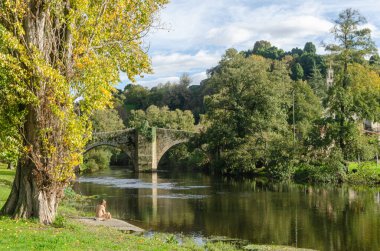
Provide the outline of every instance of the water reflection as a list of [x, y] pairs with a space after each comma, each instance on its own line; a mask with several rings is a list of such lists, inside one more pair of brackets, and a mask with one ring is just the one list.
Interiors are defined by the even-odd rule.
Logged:
[[380, 250], [380, 188], [362, 188], [284, 184], [273, 184], [258, 180], [238, 180], [209, 176], [198, 173], [166, 172], [151, 174], [136, 174], [120, 169], [87, 176], [80, 178], [76, 189], [86, 195], [101, 194], [108, 200], [109, 209], [115, 217], [130, 220], [145, 228], [160, 231], [192, 233], [202, 234], [207, 236], [218, 235], [246, 239], [256, 243], [272, 243], [324, 250]]
[[152, 214], [153, 218], [157, 218], [157, 183], [157, 178], [158, 176], [156, 172], [154, 173], [152, 173], [152, 205]]

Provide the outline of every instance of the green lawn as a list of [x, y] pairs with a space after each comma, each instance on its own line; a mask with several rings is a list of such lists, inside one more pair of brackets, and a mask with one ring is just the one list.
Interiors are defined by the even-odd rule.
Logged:
[[1, 236], [7, 236], [0, 239], [0, 249], [19, 250], [202, 250], [201, 246], [196, 248], [195, 244], [190, 243], [182, 245], [167, 243], [165, 238], [155, 237], [149, 239], [137, 236], [124, 234], [120, 232], [101, 227], [86, 227], [70, 220], [66, 224], [64, 228], [57, 228], [44, 226], [32, 221], [15, 221], [7, 218], [0, 219], [1, 224], [0, 228]]
[[15, 172], [14, 170], [7, 170], [6, 167], [8, 167], [4, 164], [0, 163], [0, 207], [2, 207], [6, 200], [9, 194], [11, 189], [11, 185], [13, 181]]

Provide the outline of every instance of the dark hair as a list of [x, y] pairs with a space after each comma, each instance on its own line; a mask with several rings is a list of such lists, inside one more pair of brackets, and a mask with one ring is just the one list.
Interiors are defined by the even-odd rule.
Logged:
[[99, 204], [104, 204], [102, 203], [107, 201], [104, 199], [100, 199], [99, 202]]

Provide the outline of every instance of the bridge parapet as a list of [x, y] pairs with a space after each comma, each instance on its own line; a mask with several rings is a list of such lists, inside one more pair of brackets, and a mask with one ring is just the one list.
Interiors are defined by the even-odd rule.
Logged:
[[109, 139], [117, 141], [121, 141], [125, 140], [125, 137], [128, 137], [130, 134], [135, 132], [137, 130], [133, 128], [127, 128], [129, 129], [115, 131], [107, 132], [97, 132], [93, 133], [93, 140], [98, 140], [96, 141], [107, 139]]

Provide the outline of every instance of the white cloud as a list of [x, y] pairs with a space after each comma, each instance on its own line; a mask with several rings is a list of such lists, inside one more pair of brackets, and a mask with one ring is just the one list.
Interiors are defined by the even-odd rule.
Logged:
[[[168, 82], [172, 82], [172, 83], [176, 82], [178, 83], [180, 79], [180, 77], [176, 76], [172, 76], [171, 77], [155, 78], [157, 79], [147, 80], [140, 79], [142, 80], [137, 81], [137, 84], [150, 88], [155, 86], [159, 84], [164, 84]], [[190, 74], [191, 81], [192, 79], [191, 85], [196, 85], [200, 83], [203, 80], [207, 78], [206, 72], [197, 72], [199, 73]]]
[[[151, 88], [159, 84], [164, 84], [168, 82], [177, 83], [178, 83], [180, 78], [176, 76], [170, 76], [172, 77], [159, 78], [148, 80], [141, 79], [136, 83], [138, 84], [146, 87]], [[191, 85], [197, 85], [203, 80], [207, 78], [207, 75], [205, 71], [201, 72], [199, 72], [192, 74], [190, 74], [191, 81]]]
[[365, 27], [370, 29], [371, 30], [371, 34], [373, 39], [379, 39], [380, 37], [380, 31], [379, 26], [378, 28], [375, 24], [371, 23], [369, 23], [365, 25]]
[[206, 71], [202, 71], [204, 72], [201, 72], [194, 74], [190, 76], [192, 80], [192, 84], [198, 84], [203, 80], [207, 78], [207, 76]]
[[[330, 39], [329, 31], [341, 10], [350, 7], [357, 9], [366, 17], [373, 32], [373, 37], [378, 40], [376, 45], [380, 45], [380, 5], [377, 0], [365, 0], [361, 1], [353, 0], [338, 1], [322, 0], [285, 0], [279, 1], [267, 0], [172, 0], [161, 14], [161, 21], [167, 29], [158, 30], [148, 36], [146, 42], [149, 42], [154, 74], [141, 81], [144, 85], [152, 85], [170, 79], [178, 78], [184, 72], [204, 77], [206, 69], [213, 67], [219, 61], [220, 57], [227, 48], [234, 47], [240, 50], [252, 48], [256, 40], [268, 40], [274, 45], [286, 50], [296, 47], [303, 47], [305, 42], [312, 41], [317, 47], [319, 53], [325, 52], [319, 43]], [[121, 74], [122, 81], [126, 82], [126, 77]]]
[[156, 76], [163, 76], [173, 74], [173, 73], [180, 74], [184, 72], [192, 72], [200, 68], [202, 69], [211, 67], [217, 64], [220, 59], [221, 54], [217, 52], [212, 53], [202, 50], [192, 55], [183, 53], [161, 54], [156, 55], [152, 57], [153, 67]]
[[169, 82], [177, 82], [179, 81], [179, 77], [175, 76], [171, 76], [173, 77], [156, 78], [158, 79], [148, 80], [138, 80], [137, 83], [138, 84], [143, 86], [146, 87], [150, 88], [155, 86], [161, 83], [163, 84]]

